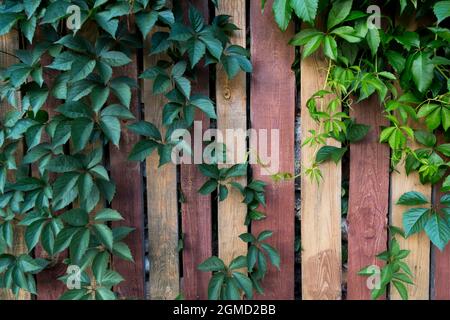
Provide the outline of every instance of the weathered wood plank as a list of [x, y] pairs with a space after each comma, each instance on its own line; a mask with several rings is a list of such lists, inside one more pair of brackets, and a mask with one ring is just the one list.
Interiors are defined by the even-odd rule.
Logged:
[[[57, 255], [51, 265], [51, 266], [36, 275], [36, 283], [38, 295], [36, 300], [57, 300], [67, 289], [63, 282], [57, 279], [66, 273], [67, 266], [62, 262], [67, 256], [67, 252], [64, 252]], [[42, 109], [49, 113], [49, 119], [57, 114], [55, 110], [62, 102], [50, 94], [42, 108]], [[50, 89], [59, 73], [59, 72], [51, 69], [45, 68], [44, 77], [45, 83]], [[38, 243], [35, 249], [35, 256], [38, 257], [48, 258], [48, 254], [42, 248]], [[45, 40], [44, 32], [45, 33], [44, 27], [43, 26], [36, 31], [36, 42]], [[50, 55], [46, 54], [41, 57], [41, 65], [46, 66], [50, 64], [53, 60]], [[37, 167], [33, 165], [32, 168], [32, 172], [34, 176], [40, 176]], [[56, 174], [50, 174], [51, 181], [54, 181]], [[48, 137], [45, 133], [43, 136], [43, 141], [48, 141]]]
[[[139, 141], [139, 137], [125, 128], [129, 121], [122, 121], [122, 133], [119, 148], [110, 144], [110, 164], [111, 178], [116, 184], [116, 194], [111, 206], [114, 209], [120, 212], [124, 218], [124, 221], [113, 223], [113, 227], [125, 226], [135, 228], [134, 232], [129, 235], [124, 241], [130, 248], [135, 262], [128, 262], [118, 258], [113, 258], [113, 266], [125, 279], [115, 290], [121, 298], [145, 299], [144, 240], [144, 216], [143, 181], [141, 169], [141, 164], [138, 162], [132, 162], [127, 159], [134, 145]], [[138, 79], [137, 61], [136, 52], [132, 51], [131, 56], [132, 62], [124, 67], [117, 68], [114, 73], [114, 77], [125, 76], [135, 79]], [[133, 90], [130, 109], [138, 121], [140, 117], [140, 104], [136, 90]]]
[[[442, 252], [435, 246], [432, 248], [434, 255], [434, 268], [433, 277], [432, 281], [434, 281], [434, 296], [429, 298], [436, 300], [450, 300], [450, 247], [448, 244]], [[443, 206], [440, 203], [440, 199], [445, 193], [441, 192], [442, 182], [433, 187], [433, 203], [436, 209], [440, 210]], [[438, 137], [438, 143], [446, 143], [443, 134], [439, 132]], [[448, 161], [450, 159], [444, 159]]]
[[[301, 218], [302, 250], [302, 298], [306, 300], [314, 299], [318, 300], [327, 299], [333, 300], [341, 298], [341, 199], [341, 164], [327, 163], [320, 166], [323, 176], [323, 181], [319, 185], [305, 175], [305, 168], [310, 167], [315, 155], [315, 147], [304, 146], [302, 150], [301, 159], [302, 166], [301, 189]], [[310, 117], [306, 103], [313, 94], [325, 86], [327, 70], [327, 61], [319, 52], [301, 61], [301, 122], [302, 141], [308, 137], [310, 130], [319, 130], [319, 125]], [[335, 141], [330, 139], [329, 144], [335, 146], [341, 146]]]
[[[17, 30], [13, 30], [7, 34], [0, 37], [0, 55], [0, 68], [6, 68], [12, 64], [17, 63], [17, 59], [13, 56], [16, 50], [19, 49], [19, 36]], [[18, 255], [28, 252], [25, 242], [24, 233], [24, 228], [15, 226], [14, 231], [14, 235], [13, 248], [9, 251], [11, 254]], [[0, 289], [0, 300], [29, 300], [31, 297], [29, 293], [20, 290], [17, 297], [9, 290]], [[0, 102], [0, 117], [3, 118], [6, 113], [11, 110], [12, 107], [6, 102]], [[23, 144], [17, 148], [17, 157], [21, 157], [23, 153]], [[12, 172], [8, 172], [8, 180], [12, 181], [14, 179], [14, 175]], [[18, 96], [18, 100], [20, 103], [20, 97]]]
[[[430, 241], [425, 233], [421, 232], [406, 239], [397, 236], [401, 249], [410, 250], [411, 252], [405, 261], [411, 269], [414, 276], [413, 281], [415, 285], [407, 285], [408, 292], [410, 300], [427, 300], [429, 296], [430, 246]], [[402, 227], [402, 220], [403, 214], [410, 206], [395, 205], [401, 195], [407, 192], [414, 191], [421, 192], [429, 199], [431, 199], [431, 185], [422, 185], [419, 180], [419, 176], [416, 172], [406, 175], [404, 163], [400, 163], [397, 167], [391, 174], [391, 224], [398, 227]], [[390, 295], [392, 300], [397, 300], [402, 299], [394, 288], [391, 288]], [[421, 146], [412, 142], [410, 146], [413, 150]]]
[[[244, 224], [247, 209], [246, 205], [242, 203], [242, 197], [240, 193], [235, 190], [230, 190], [228, 197], [225, 201], [219, 202], [218, 209], [218, 224], [219, 256], [223, 259], [225, 263], [229, 263], [232, 259], [241, 255], [245, 255], [247, 251], [247, 245], [239, 237], [240, 234], [247, 232], [247, 228]], [[217, 127], [225, 135], [227, 129], [241, 129], [245, 131], [247, 126], [246, 105], [246, 75], [242, 72], [233, 79], [229, 80], [224, 70], [219, 67], [217, 71], [216, 95], [217, 99], [217, 112], [218, 116]], [[233, 34], [232, 43], [246, 47], [246, 0], [223, 0], [219, 2], [218, 14], [227, 14], [232, 16], [232, 20], [240, 29]], [[228, 149], [239, 144], [233, 139], [229, 141], [225, 138], [225, 143]], [[245, 186], [246, 178], [240, 178], [235, 180]]]
[[353, 106], [350, 113], [351, 117], [356, 119], [357, 123], [370, 125], [371, 129], [364, 140], [350, 145], [350, 172], [349, 195], [348, 224], [348, 282], [347, 299], [352, 300], [370, 299], [370, 291], [367, 287], [367, 278], [357, 275], [359, 270], [369, 265], [381, 266], [380, 260], [376, 259], [376, 255], [386, 250], [387, 246], [389, 191], [389, 165], [390, 151], [387, 145], [378, 143], [381, 126], [387, 126], [389, 121], [382, 115], [383, 107], [376, 96], [372, 96], [370, 99]]
[[[268, 140], [268, 154], [275, 161], [279, 159], [279, 168], [273, 173], [282, 172], [294, 172], [295, 102], [295, 75], [290, 68], [295, 56], [295, 49], [287, 44], [294, 34], [293, 24], [285, 33], [281, 33], [269, 11], [262, 15], [259, 3], [251, 3], [251, 39], [252, 61], [254, 68], [251, 79], [251, 108], [250, 108], [252, 128], [261, 134], [263, 130], [267, 130]], [[269, 243], [279, 250], [281, 258], [281, 269], [270, 268], [263, 282], [265, 294], [257, 298], [270, 299], [294, 299], [294, 250], [295, 232], [294, 228], [295, 212], [295, 200], [294, 179], [274, 184], [267, 172], [258, 165], [253, 165], [253, 177], [267, 182], [266, 193], [267, 206], [264, 210], [267, 215], [267, 219], [252, 223], [252, 233], [257, 234], [265, 230], [272, 230], [274, 233]], [[271, 141], [271, 130], [279, 130], [280, 141]], [[274, 150], [269, 149], [271, 145], [275, 146]], [[259, 149], [250, 151], [257, 153]], [[267, 5], [272, 6], [272, 0]]]
[[[149, 289], [149, 298], [156, 300], [171, 300], [177, 297], [180, 291], [179, 278], [179, 257], [177, 249], [178, 241], [178, 217], [177, 194], [177, 179], [176, 166], [170, 163], [158, 169], [159, 157], [155, 151], [146, 161], [147, 193], [147, 206], [149, 242], [150, 278]], [[164, 130], [162, 126], [162, 111], [166, 101], [164, 97], [152, 95], [152, 81], [143, 81], [143, 91], [142, 95], [145, 108], [145, 120], [153, 123], [160, 128], [164, 137]], [[152, 66], [162, 57], [148, 54], [148, 47], [144, 55], [144, 70]], [[145, 44], [150, 45], [149, 38]]]
[[[210, 275], [197, 269], [198, 265], [212, 255], [212, 240], [211, 197], [199, 195], [198, 191], [207, 180], [197, 168], [195, 164], [182, 164], [180, 170], [181, 187], [185, 200], [182, 204], [182, 231], [184, 235], [183, 264], [183, 292], [185, 299], [192, 300], [198, 299], [203, 300], [207, 299], [208, 287]], [[207, 96], [209, 96], [209, 69], [200, 64], [197, 68], [197, 78], [192, 87], [193, 92]], [[207, 22], [209, 19], [209, 15], [208, 0], [194, 0], [189, 2], [202, 13]], [[202, 123], [203, 132], [209, 128], [210, 122], [203, 112], [197, 111], [194, 120]], [[194, 135], [204, 134], [202, 132], [196, 132], [191, 129], [192, 137], [202, 138]], [[187, 2], [182, 3], [187, 14], [189, 6]]]

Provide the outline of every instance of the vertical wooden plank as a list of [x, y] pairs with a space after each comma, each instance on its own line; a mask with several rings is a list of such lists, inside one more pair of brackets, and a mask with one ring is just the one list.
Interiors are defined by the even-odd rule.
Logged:
[[[139, 162], [132, 162], [127, 159], [134, 145], [139, 141], [139, 137], [135, 134], [131, 133], [126, 127], [129, 121], [122, 121], [122, 134], [119, 148], [110, 144], [110, 164], [111, 178], [116, 184], [116, 194], [112, 204], [112, 208], [120, 212], [124, 218], [124, 221], [113, 223], [113, 227], [126, 226], [136, 229], [125, 239], [125, 243], [130, 247], [134, 259], [134, 263], [125, 261], [121, 259], [113, 259], [113, 263], [114, 269], [120, 273], [124, 278], [124, 282], [115, 288], [121, 298], [145, 299], [144, 244], [144, 223], [143, 182], [141, 170], [141, 166]], [[116, 69], [114, 73], [114, 77], [125, 76], [135, 79], [138, 79], [137, 60], [136, 52], [132, 51], [130, 58], [133, 60], [130, 64]], [[138, 98], [137, 91], [133, 90], [130, 110], [135, 116], [138, 121], [140, 117], [140, 103]]]
[[[293, 47], [287, 44], [294, 34], [293, 24], [285, 33], [280, 32], [269, 11], [262, 15], [259, 3], [251, 3], [251, 11], [250, 15], [252, 60], [254, 68], [251, 84], [251, 117], [252, 129], [260, 130], [266, 129], [270, 138], [271, 130], [279, 130], [280, 141], [271, 141], [268, 137], [268, 156], [280, 151], [275, 157], [279, 157], [279, 172], [294, 172], [295, 102], [295, 76], [290, 67], [296, 55]], [[268, 182], [266, 193], [267, 206], [264, 211], [268, 214], [266, 220], [252, 223], [252, 233], [257, 234], [265, 230], [272, 230], [274, 234], [269, 243], [279, 250], [281, 258], [281, 271], [271, 267], [264, 280], [265, 295], [261, 298], [268, 299], [294, 299], [294, 284], [295, 198], [294, 181], [291, 180], [275, 184], [260, 165], [253, 165], [254, 178]], [[278, 145], [274, 150], [270, 150], [270, 145]], [[250, 150], [257, 153], [259, 150]], [[271, 6], [271, 2], [266, 5]]]
[[[228, 197], [225, 201], [219, 202], [218, 209], [218, 225], [219, 255], [227, 265], [233, 259], [241, 255], [246, 255], [247, 249], [247, 245], [239, 237], [240, 234], [247, 232], [247, 228], [244, 224], [247, 209], [246, 205], [242, 203], [242, 195], [235, 190], [230, 190]], [[237, 75], [234, 79], [229, 80], [224, 70], [219, 67], [217, 71], [217, 86], [216, 90], [217, 104], [217, 112], [218, 116], [217, 127], [225, 135], [227, 129], [241, 129], [245, 131], [247, 126], [246, 107], [246, 75], [242, 72]], [[218, 14], [226, 14], [232, 16], [232, 21], [241, 29], [234, 32], [232, 39], [232, 43], [246, 47], [246, 0], [223, 0], [219, 2]], [[229, 139], [233, 141], [224, 140], [227, 148], [236, 145], [234, 139]], [[246, 177], [235, 179], [244, 186], [246, 183]]]
[[[177, 179], [176, 166], [171, 163], [159, 168], [159, 157], [155, 151], [147, 160], [146, 164], [147, 198], [149, 245], [150, 276], [149, 287], [149, 298], [156, 300], [171, 300], [177, 297], [179, 293], [179, 263], [177, 247], [178, 243], [178, 218], [177, 195]], [[158, 126], [164, 136], [165, 132], [162, 126], [162, 111], [166, 101], [163, 96], [154, 96], [152, 92], [152, 81], [143, 81], [143, 100], [145, 107], [145, 120]], [[144, 69], [154, 66], [161, 56], [148, 54], [147, 47], [144, 57]], [[145, 44], [150, 45], [150, 39], [146, 39]]]
[[[448, 244], [442, 252], [437, 248], [433, 246], [434, 260], [434, 278], [431, 280], [434, 281], [434, 296], [430, 298], [437, 300], [450, 300], [450, 247]], [[441, 192], [442, 182], [433, 187], [433, 203], [435, 207], [439, 210], [443, 207], [440, 201], [441, 197], [446, 193]], [[444, 137], [442, 133], [438, 133], [438, 143], [445, 143]], [[447, 161], [449, 159], [444, 159]]]
[[[302, 297], [306, 300], [333, 300], [341, 298], [342, 259], [341, 254], [341, 164], [327, 163], [320, 166], [323, 178], [319, 185], [305, 175], [305, 168], [309, 168], [314, 160], [316, 147], [305, 146], [302, 150], [301, 159], [302, 166], [301, 189], [301, 218], [302, 250]], [[328, 65], [327, 61], [321, 53], [317, 53], [301, 61], [301, 118], [302, 142], [310, 135], [309, 130], [320, 131], [320, 126], [310, 116], [305, 102], [317, 91], [324, 88]], [[340, 143], [330, 139], [328, 144], [339, 147]]]
[[[40, 273], [36, 275], [36, 283], [38, 295], [36, 300], [57, 300], [67, 289], [63, 282], [57, 279], [66, 273], [67, 266], [62, 261], [67, 257], [67, 253], [64, 252], [57, 255], [51, 265]], [[41, 59], [41, 65], [44, 66], [44, 78], [46, 84], [50, 89], [59, 73], [57, 70], [45, 68], [46, 66], [52, 63], [53, 59], [49, 54], [44, 54]], [[51, 118], [57, 114], [55, 110], [62, 102], [50, 94], [42, 108], [44, 110], [49, 114], [49, 118]], [[42, 27], [37, 30], [35, 39], [36, 43], [44, 41], [45, 37], [44, 35], [45, 31], [44, 27]], [[38, 243], [35, 249], [35, 256], [37, 257], [48, 258], [48, 255]], [[40, 175], [36, 166], [32, 166], [32, 172], [35, 177]], [[56, 174], [50, 174], [50, 179], [52, 182], [56, 178]], [[48, 137], [44, 133], [43, 140], [48, 141]]]
[[370, 299], [370, 291], [367, 287], [366, 278], [358, 275], [358, 271], [369, 265], [377, 265], [381, 267], [380, 260], [376, 259], [376, 255], [386, 250], [387, 246], [387, 232], [389, 196], [389, 173], [390, 151], [388, 145], [379, 143], [379, 136], [382, 126], [387, 126], [388, 122], [383, 115], [383, 107], [376, 96], [372, 96], [370, 99], [353, 106], [350, 113], [351, 117], [356, 119], [357, 123], [369, 125], [371, 130], [363, 141], [350, 145], [350, 172], [349, 195], [348, 224], [348, 282], [347, 299], [352, 300]]
[[[429, 297], [429, 281], [430, 249], [430, 241], [425, 233], [421, 232], [406, 239], [397, 236], [401, 249], [410, 250], [410, 254], [405, 260], [411, 269], [414, 276], [413, 281], [415, 285], [407, 285], [408, 292], [410, 300], [427, 300]], [[402, 220], [403, 214], [410, 206], [395, 205], [399, 198], [406, 192], [415, 191], [423, 193], [429, 199], [431, 199], [431, 185], [421, 185], [417, 172], [406, 175], [404, 163], [400, 163], [391, 175], [391, 224], [398, 227], [402, 227]], [[394, 288], [391, 288], [390, 295], [392, 300], [397, 300], [402, 299]], [[410, 146], [413, 150], [422, 147], [414, 142]]]
[[[13, 30], [7, 34], [0, 37], [0, 59], [0, 68], [6, 68], [17, 62], [17, 59], [13, 56], [16, 50], [19, 49], [19, 33], [15, 30]], [[24, 232], [24, 228], [15, 226], [14, 231], [14, 246], [10, 251], [11, 254], [18, 255], [28, 252], [25, 242]], [[0, 289], [0, 300], [29, 300], [31, 297], [29, 293], [20, 290], [17, 297], [9, 290]], [[6, 113], [11, 110], [11, 106], [6, 102], [0, 102], [0, 117], [3, 118]], [[18, 157], [22, 157], [23, 146], [19, 146], [17, 152]], [[14, 178], [13, 172], [8, 172], [8, 180], [12, 181]], [[20, 97], [18, 97], [18, 100], [20, 104]]]
[[[184, 235], [183, 264], [183, 292], [185, 299], [192, 300], [198, 299], [203, 300], [207, 299], [208, 294], [208, 286], [210, 275], [197, 269], [198, 265], [212, 255], [212, 232], [211, 209], [211, 197], [199, 195], [198, 191], [207, 180], [197, 168], [195, 164], [190, 165], [186, 164], [182, 164], [180, 170], [181, 187], [185, 200], [182, 204], [182, 231]], [[201, 65], [197, 66], [197, 78], [193, 85], [192, 91], [209, 97], [209, 69]], [[209, 21], [209, 15], [208, 0], [194, 0], [190, 3], [203, 14], [205, 21]], [[195, 120], [201, 122], [203, 131], [209, 129], [210, 121], [201, 111], [196, 112]], [[187, 2], [183, 2], [184, 9], [187, 14], [189, 6]], [[199, 134], [203, 134], [203, 132], [191, 132], [193, 138]]]

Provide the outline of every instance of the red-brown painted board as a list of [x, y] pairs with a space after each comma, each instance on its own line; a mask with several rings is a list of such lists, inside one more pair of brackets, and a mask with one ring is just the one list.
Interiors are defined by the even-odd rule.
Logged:
[[[38, 295], [37, 300], [57, 300], [67, 289], [63, 282], [58, 280], [57, 279], [66, 273], [67, 266], [61, 262], [67, 257], [67, 253], [63, 252], [56, 257], [49, 267], [36, 275], [36, 282]], [[41, 65], [44, 66], [44, 79], [46, 85], [51, 89], [55, 80], [59, 73], [58, 71], [46, 68], [53, 60], [47, 53], [41, 59]], [[48, 112], [50, 120], [56, 113], [55, 109], [64, 102], [54, 98], [50, 93], [46, 102], [41, 109]], [[35, 257], [46, 257], [47, 255], [40, 245], [38, 245], [35, 250]], [[38, 28], [36, 35], [36, 44], [45, 39], [42, 33], [44, 30]], [[32, 170], [34, 175], [38, 175], [37, 168], [33, 166]], [[51, 180], [55, 179], [55, 174], [50, 175]], [[43, 141], [47, 139], [44, 133]]]
[[[136, 229], [123, 241], [129, 246], [134, 259], [134, 263], [117, 258], [113, 259], [113, 268], [123, 276], [124, 281], [115, 288], [120, 298], [129, 299], [145, 299], [144, 239], [144, 196], [141, 166], [139, 162], [129, 161], [128, 157], [134, 145], [139, 141], [139, 137], [135, 134], [129, 131], [126, 126], [134, 121], [122, 121], [122, 133], [119, 148], [112, 145], [110, 147], [110, 169], [111, 179], [116, 183], [116, 194], [113, 200], [111, 207], [121, 213], [124, 218], [123, 221], [113, 223], [113, 227], [126, 226]], [[125, 76], [138, 80], [137, 59], [136, 54], [133, 50], [130, 57], [133, 61], [125, 66], [116, 69], [114, 72], [114, 77]], [[130, 110], [135, 116], [139, 121], [140, 109], [140, 105], [137, 90], [133, 90], [131, 99]]]
[[[435, 300], [450, 300], [450, 247], [448, 244], [442, 252], [433, 245], [434, 255], [434, 297], [431, 297]], [[446, 193], [441, 192], [442, 182], [433, 187], [433, 203], [437, 209], [443, 208], [440, 202], [441, 197]], [[443, 135], [439, 133], [438, 138], [438, 143], [445, 143]]]
[[359, 123], [370, 125], [371, 129], [365, 139], [350, 146], [350, 172], [349, 195], [348, 224], [348, 294], [346, 298], [359, 300], [370, 299], [370, 291], [366, 285], [367, 278], [357, 275], [359, 270], [369, 265], [380, 265], [380, 261], [374, 257], [387, 249], [387, 232], [389, 197], [389, 164], [390, 154], [388, 146], [379, 142], [380, 127], [389, 125], [382, 114], [383, 108], [377, 97], [373, 96], [369, 99], [352, 106], [350, 114]]
[[[291, 69], [295, 53], [294, 48], [287, 44], [294, 34], [293, 25], [284, 33], [279, 30], [270, 11], [266, 11], [263, 16], [259, 3], [252, 1], [250, 10], [251, 44], [252, 61], [254, 70], [251, 76], [251, 127], [259, 132], [265, 128], [268, 132], [268, 155], [275, 154], [277, 149], [271, 150], [271, 145], [279, 147], [279, 168], [269, 173], [286, 172], [293, 173], [295, 155], [294, 151], [295, 99], [296, 86], [294, 73]], [[264, 210], [267, 216], [265, 220], [252, 223], [252, 233], [256, 235], [265, 230], [273, 230], [273, 236], [267, 241], [279, 251], [281, 258], [281, 271], [271, 266], [263, 282], [265, 294], [256, 299], [294, 299], [294, 283], [295, 199], [294, 180], [274, 184], [267, 171], [256, 164], [253, 164], [254, 179], [262, 180], [267, 182], [266, 193], [267, 206]], [[271, 130], [279, 130], [279, 141], [271, 141]], [[273, 5], [270, 0], [266, 7]], [[250, 150], [254, 153], [260, 151]]]
[[[180, 170], [181, 190], [185, 200], [182, 204], [182, 231], [184, 235], [183, 264], [183, 287], [182, 291], [184, 296], [187, 300], [203, 300], [207, 299], [208, 285], [210, 274], [197, 270], [198, 265], [212, 255], [212, 232], [211, 209], [211, 197], [201, 195], [197, 192], [206, 181], [206, 179], [197, 168], [195, 164], [182, 164]], [[209, 69], [204, 67], [202, 61], [198, 67], [197, 78], [193, 85], [193, 93], [209, 96]], [[203, 132], [209, 128], [210, 121], [204, 114], [198, 111], [196, 115], [195, 120], [202, 123], [202, 131], [192, 133], [192, 139], [196, 138], [201, 139]], [[189, 2], [200, 11], [205, 18], [205, 22], [209, 20], [208, 4], [208, 0], [194, 0]], [[188, 3], [183, 1], [184, 13], [188, 11]]]

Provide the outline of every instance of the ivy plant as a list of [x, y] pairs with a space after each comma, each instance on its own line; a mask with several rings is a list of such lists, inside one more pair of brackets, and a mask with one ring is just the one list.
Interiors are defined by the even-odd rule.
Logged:
[[[164, 0], [55, 0], [21, 1], [4, 0], [0, 5], [0, 36], [17, 29], [25, 44], [15, 52], [0, 52], [14, 57], [18, 61], [0, 71], [0, 100], [10, 107], [0, 121], [0, 288], [11, 289], [17, 295], [21, 289], [36, 295], [35, 274], [58, 262], [80, 269], [79, 286], [64, 293], [62, 299], [116, 299], [113, 288], [123, 281], [122, 275], [113, 270], [112, 258], [134, 261], [130, 250], [123, 240], [134, 230], [128, 227], [112, 227], [112, 222], [123, 220], [122, 214], [109, 208], [117, 189], [105, 165], [105, 149], [109, 145], [120, 146], [123, 120], [134, 120], [135, 116], [130, 110], [132, 91], [139, 87], [136, 79], [116, 75], [118, 69], [133, 63], [130, 54], [148, 44], [151, 55], [164, 54], [162, 58], [140, 75], [141, 81], [153, 81], [152, 94], [164, 96], [168, 102], [163, 108], [163, 123], [135, 122], [127, 128], [143, 138], [132, 149], [128, 159], [142, 162], [154, 152], [158, 153], [161, 166], [170, 162], [173, 149], [180, 143], [172, 140], [171, 134], [175, 129], [191, 129], [197, 109], [212, 119], [216, 119], [215, 104], [209, 97], [197, 94], [192, 85], [201, 67], [219, 64], [231, 80], [240, 72], [252, 72], [248, 50], [231, 43], [231, 35], [238, 29], [227, 15], [219, 15], [209, 24], [197, 9], [176, 0], [170, 5]], [[201, 171], [211, 180], [199, 191], [206, 195], [218, 189], [220, 199], [224, 201], [231, 186], [240, 190], [249, 209], [249, 217], [246, 222], [263, 219], [265, 215], [256, 209], [265, 202], [263, 181], [252, 181], [245, 187], [232, 182], [231, 178], [247, 175], [247, 163], [220, 170], [215, 166], [200, 166]], [[258, 286], [260, 278], [250, 279], [245, 272], [233, 271], [232, 278], [224, 278], [228, 292], [220, 297], [237, 298], [236, 287], [250, 297], [255, 279]], [[10, 253], [15, 244], [14, 235], [20, 227], [24, 230], [27, 253], [16, 256]], [[80, 24], [74, 28], [65, 27], [70, 15], [68, 9], [74, 5], [79, 8]], [[34, 249], [39, 245], [45, 252], [44, 258], [34, 257]], [[241, 267], [244, 257], [237, 257], [229, 270]], [[265, 247], [270, 258], [276, 256], [276, 250]], [[68, 285], [70, 274], [59, 279]], [[17, 156], [24, 145], [23, 157]], [[44, 108], [49, 101], [54, 108]], [[164, 127], [166, 134], [161, 134], [160, 127]], [[67, 258], [61, 258], [67, 250]]]

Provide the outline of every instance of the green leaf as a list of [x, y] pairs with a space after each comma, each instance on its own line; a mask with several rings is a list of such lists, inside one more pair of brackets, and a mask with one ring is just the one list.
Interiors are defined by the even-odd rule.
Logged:
[[107, 270], [108, 265], [110, 256], [108, 252], [104, 251], [97, 254], [93, 261], [92, 266], [92, 268], [93, 274], [97, 282], [101, 284], [104, 276]]
[[82, 227], [87, 225], [89, 221], [89, 217], [87, 212], [84, 209], [76, 208], [65, 212], [61, 215], [61, 219], [68, 224], [75, 227]]
[[88, 293], [87, 289], [83, 288], [81, 289], [77, 289], [69, 290], [63, 293], [59, 299], [60, 300], [82, 300], [80, 299], [88, 294]]
[[347, 129], [347, 139], [352, 143], [358, 142], [363, 140], [367, 135], [371, 128], [370, 126], [362, 124], [352, 123]]
[[66, 155], [60, 155], [50, 160], [47, 165], [47, 170], [58, 173], [66, 173], [64, 172], [74, 171], [78, 169], [81, 169], [81, 163], [74, 157]]
[[438, 145], [436, 148], [437, 151], [440, 152], [445, 155], [445, 156], [450, 157], [450, 144], [440, 144], [442, 145]]
[[[422, 131], [418, 130], [419, 131], [415, 131], [414, 134], [416, 141], [425, 146], [431, 148], [435, 145], [437, 140], [435, 135], [431, 133], [426, 131]], [[438, 147], [437, 150], [439, 147], [438, 145]]]
[[44, 17], [42, 19], [41, 24], [49, 23], [53, 23], [56, 22], [62, 18], [67, 15], [67, 10], [70, 4], [67, 2], [63, 0], [57, 0], [53, 2], [46, 8]]
[[314, 53], [320, 46], [325, 37], [324, 36], [322, 33], [311, 38], [306, 44], [303, 49], [302, 55], [302, 59], [304, 59]]
[[[375, 56], [378, 51], [381, 41], [380, 37], [379, 30], [375, 28], [369, 28], [366, 38], [368, 44], [372, 54], [372, 56]], [[392, 80], [395, 80], [395, 76], [394, 79]]]
[[208, 180], [199, 190], [198, 192], [203, 195], [208, 195], [217, 190], [218, 186], [218, 184], [217, 180]]
[[148, 34], [152, 29], [156, 23], [158, 19], [158, 15], [157, 11], [151, 11], [149, 12], [141, 12], [137, 14], [136, 15], [136, 23], [141, 32], [143, 36], [143, 38], [146, 38]]
[[403, 227], [405, 231], [406, 236], [409, 236], [418, 233], [423, 230], [428, 220], [430, 210], [425, 208], [413, 208], [406, 211], [403, 215]]
[[119, 51], [109, 51], [107, 52], [106, 52], [101, 55], [101, 59], [109, 65], [113, 67], [118, 67], [123, 66], [128, 64], [132, 61], [128, 56], [123, 53]]
[[157, 141], [161, 141], [162, 139], [160, 132], [154, 124], [144, 121], [140, 121], [135, 123], [128, 126], [128, 129], [138, 134], [146, 137], [151, 138]]
[[280, 270], [280, 265], [281, 259], [279, 254], [275, 248], [266, 243], [262, 243], [261, 246], [266, 252], [268, 256], [271, 263], [279, 270]]
[[436, 3], [435, 2], [433, 9], [434, 12], [438, 20], [438, 23], [442, 22], [444, 20], [450, 16], [450, 1], [440, 1]]
[[208, 288], [208, 299], [211, 300], [218, 300], [221, 298], [221, 294], [222, 288], [224, 282], [225, 276], [223, 273], [218, 273], [213, 275], [209, 283]]
[[38, 220], [26, 228], [25, 237], [26, 242], [27, 246], [29, 252], [34, 249], [35, 245], [36, 246], [40, 239], [42, 230], [45, 225], [46, 220]]
[[112, 209], [106, 208], [97, 212], [94, 219], [96, 221], [117, 221], [124, 220], [124, 219], [118, 211]]
[[[133, 257], [129, 247], [124, 243], [122, 242], [115, 242], [113, 246], [113, 254], [127, 261], [134, 262]], [[113, 233], [114, 235], [114, 231], [113, 229]]]
[[325, 36], [324, 41], [324, 54], [331, 59], [335, 61], [337, 60], [337, 45], [336, 41], [333, 37], [329, 36]]
[[200, 264], [197, 268], [198, 270], [208, 272], [220, 271], [224, 271], [226, 267], [222, 260], [215, 256], [212, 256]]
[[404, 194], [403, 194], [397, 202], [397, 205], [420, 205], [430, 203], [427, 199], [422, 193], [414, 191], [412, 191]]
[[119, 146], [120, 139], [121, 133], [121, 128], [120, 121], [115, 117], [109, 116], [105, 116], [100, 119], [100, 126], [102, 130], [105, 135], [114, 145]]
[[403, 300], [408, 300], [408, 292], [404, 284], [399, 281], [393, 281], [393, 283], [396, 289], [400, 295]]
[[116, 296], [115, 293], [108, 289], [103, 287], [100, 287], [95, 291], [95, 295], [96, 299], [101, 300], [116, 300]]
[[317, 152], [315, 161], [318, 163], [323, 163], [332, 160], [336, 163], [340, 161], [347, 150], [347, 148], [340, 148], [332, 146], [324, 146]]
[[258, 242], [263, 241], [269, 238], [273, 235], [273, 231], [266, 230], [264, 231], [263, 231], [258, 235], [257, 240]]
[[150, 140], [142, 140], [137, 143], [133, 148], [129, 155], [129, 160], [136, 161], [143, 161], [152, 154], [154, 150], [158, 148], [158, 143], [154, 141]]
[[239, 269], [246, 268], [247, 264], [247, 260], [246, 256], [240, 256], [234, 259], [233, 259], [229, 266], [230, 271], [231, 270], [234, 270]]
[[290, 44], [294, 46], [302, 46], [306, 44], [310, 40], [314, 37], [319, 35], [323, 35], [323, 33], [318, 30], [314, 29], [305, 29], [296, 34], [292, 40], [290, 40]]
[[289, 24], [292, 16], [292, 8], [290, 4], [291, 0], [275, 0], [272, 8], [276, 23], [278, 24], [279, 28], [283, 31], [287, 30]]
[[77, 263], [81, 260], [85, 253], [89, 245], [90, 236], [90, 232], [89, 229], [85, 228], [81, 228], [80, 230], [73, 235], [70, 244], [70, 253], [72, 260], [73, 263]]
[[252, 299], [253, 297], [253, 288], [252, 281], [247, 276], [240, 272], [233, 272], [232, 274], [234, 278], [238, 284], [240, 288], [244, 291], [246, 296], [248, 299]]
[[450, 238], [450, 228], [447, 221], [443, 219], [437, 214], [433, 214], [430, 218], [425, 225], [425, 231], [433, 244], [438, 247], [440, 251], [443, 251]]
[[111, 229], [107, 226], [103, 224], [93, 224], [93, 229], [95, 233], [98, 237], [100, 241], [104, 244], [107, 249], [112, 250], [113, 248], [113, 235]]
[[422, 52], [418, 53], [412, 64], [411, 70], [414, 82], [416, 85], [418, 90], [423, 93], [429, 88], [431, 84], [433, 79], [434, 69], [434, 65], [430, 59], [430, 55]]
[[334, 2], [331, 10], [328, 16], [327, 25], [327, 29], [329, 30], [331, 29], [345, 20], [345, 19], [349, 14], [352, 7], [353, 0], [339, 0]]
[[223, 185], [220, 185], [219, 188], [219, 201], [224, 201], [228, 196], [228, 191], [229, 193], [227, 186]]
[[250, 233], [245, 233], [243, 234], [242, 234], [238, 237], [242, 240], [247, 243], [250, 243], [256, 241], [256, 238]]
[[217, 119], [217, 114], [216, 116], [215, 108], [213, 103], [209, 98], [196, 96], [197, 97], [193, 97], [190, 103], [201, 110], [211, 119]]
[[91, 119], [82, 117], [84, 118], [80, 118], [74, 119], [71, 123], [71, 132], [73, 148], [73, 152], [77, 153], [85, 148], [91, 136], [94, 127], [94, 123]]
[[294, 10], [297, 16], [303, 21], [313, 23], [316, 16], [318, 7], [318, 0], [290, 0], [290, 5]]

